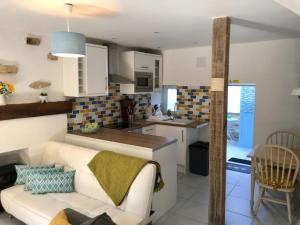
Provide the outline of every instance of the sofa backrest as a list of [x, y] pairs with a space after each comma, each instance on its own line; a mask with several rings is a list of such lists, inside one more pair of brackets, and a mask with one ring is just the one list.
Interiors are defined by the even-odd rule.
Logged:
[[[74, 183], [76, 192], [83, 194], [92, 198], [97, 199], [110, 205], [114, 206], [114, 204], [110, 198], [102, 188], [93, 174], [90, 170], [87, 165], [91, 160], [99, 151], [68, 144], [64, 143], [51, 141], [46, 144], [41, 163], [46, 164], [54, 163], [66, 166], [76, 170]], [[149, 216], [151, 206], [155, 176], [156, 169], [154, 165], [148, 164], [141, 171], [131, 186], [127, 196], [119, 208], [127, 212], [133, 213], [141, 218], [145, 218]]]

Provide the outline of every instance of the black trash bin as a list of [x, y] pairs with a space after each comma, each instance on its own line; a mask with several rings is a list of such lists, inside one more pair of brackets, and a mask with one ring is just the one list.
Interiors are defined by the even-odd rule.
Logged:
[[209, 173], [209, 144], [208, 142], [204, 142], [200, 141], [195, 143], [194, 143], [189, 146], [189, 158], [190, 172], [193, 173], [198, 174], [203, 176], [207, 176]]

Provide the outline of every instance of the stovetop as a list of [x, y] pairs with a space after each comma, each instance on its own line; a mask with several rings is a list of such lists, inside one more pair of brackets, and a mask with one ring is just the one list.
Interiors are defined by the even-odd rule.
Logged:
[[128, 123], [122, 122], [120, 123], [116, 123], [104, 125], [105, 128], [116, 129], [123, 129], [132, 128], [140, 126], [140, 124], [136, 123]]

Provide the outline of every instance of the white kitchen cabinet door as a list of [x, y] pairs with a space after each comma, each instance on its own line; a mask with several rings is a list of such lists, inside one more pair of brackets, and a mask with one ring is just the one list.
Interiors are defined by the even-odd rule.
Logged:
[[154, 78], [153, 76], [154, 83], [153, 88], [154, 86], [154, 91], [157, 92], [161, 91], [162, 79], [162, 71], [163, 73], [162, 64], [162, 56], [155, 56], [154, 59]]
[[174, 138], [178, 139], [177, 140], [177, 164], [184, 167], [185, 168], [187, 163], [186, 162], [187, 153], [186, 134], [186, 128], [171, 126], [160, 125], [156, 125], [156, 135], [159, 136]]
[[85, 60], [85, 65], [86, 87], [86, 93], [88, 96], [99, 95], [107, 95], [108, 93], [108, 54], [107, 47], [103, 46], [93, 45], [87, 44], [86, 47], [86, 53], [87, 57], [83, 60]]
[[134, 63], [135, 71], [154, 71], [154, 66], [153, 55], [151, 54], [136, 52], [134, 52]]

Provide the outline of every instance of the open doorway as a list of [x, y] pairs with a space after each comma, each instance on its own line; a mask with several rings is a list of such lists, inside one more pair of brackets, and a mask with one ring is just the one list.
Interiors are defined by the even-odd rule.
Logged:
[[229, 84], [228, 91], [228, 102], [227, 125], [227, 161], [234, 163], [247, 163], [247, 155], [253, 147], [254, 131], [255, 98], [256, 86], [253, 84], [240, 84]]

